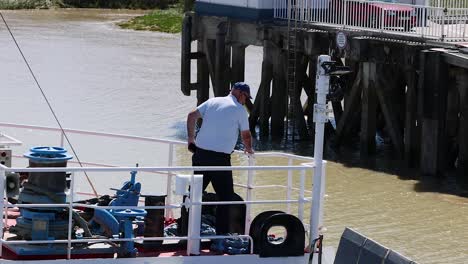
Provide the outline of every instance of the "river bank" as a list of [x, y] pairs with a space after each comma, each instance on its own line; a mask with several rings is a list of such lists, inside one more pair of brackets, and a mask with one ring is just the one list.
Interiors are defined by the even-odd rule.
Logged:
[[60, 3], [56, 0], [2, 0], [4, 1], [0, 1], [0, 9], [46, 9], [54, 7], [58, 7]]
[[117, 0], [111, 1], [89, 0], [5, 0], [0, 2], [0, 9], [44, 9], [67, 8], [99, 8], [122, 9], [154, 9], [143, 16], [135, 17], [127, 21], [118, 23], [119, 27], [126, 29], [141, 30], [156, 31], [175, 34], [181, 32], [184, 9], [184, 0]]
[[110, 1], [96, 0], [2, 0], [0, 3], [0, 9], [39, 9], [62, 8], [64, 7], [69, 8], [100, 8], [123, 9], [166, 9], [180, 0], [114, 0]]
[[143, 30], [156, 31], [168, 33], [180, 33], [182, 28], [182, 24], [184, 9], [183, 3], [180, 2], [170, 6], [168, 9], [158, 9], [154, 10], [147, 14], [133, 18], [131, 20], [117, 24], [122, 28], [137, 30]]

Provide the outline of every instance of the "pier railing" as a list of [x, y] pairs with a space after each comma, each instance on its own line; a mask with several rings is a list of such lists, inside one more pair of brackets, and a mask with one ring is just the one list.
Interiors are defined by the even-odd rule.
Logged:
[[274, 0], [274, 15], [276, 19], [285, 19], [300, 20], [310, 25], [319, 25], [346, 30], [375, 32], [392, 35], [411, 36], [429, 40], [453, 42], [467, 41], [468, 1], [445, 0], [428, 2], [428, 5], [417, 5], [398, 3], [394, 3], [390, 1], [346, 0]]

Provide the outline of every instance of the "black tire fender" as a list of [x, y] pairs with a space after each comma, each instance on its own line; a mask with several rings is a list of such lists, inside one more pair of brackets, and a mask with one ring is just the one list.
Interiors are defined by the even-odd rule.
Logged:
[[[305, 231], [303, 223], [296, 217], [289, 214], [282, 213], [272, 215], [264, 220], [261, 226], [259, 236], [257, 241], [254, 240], [258, 246], [260, 257], [274, 257], [297, 256], [304, 255], [305, 237]], [[286, 237], [282, 243], [271, 243], [268, 238], [268, 230], [276, 226], [284, 227], [287, 233]]]
[[256, 216], [252, 222], [250, 226], [249, 233], [250, 236], [254, 242], [254, 247], [253, 251], [255, 255], [259, 253], [259, 245], [261, 228], [265, 220], [273, 215], [278, 214], [285, 214], [284, 212], [280, 211], [265, 211]]

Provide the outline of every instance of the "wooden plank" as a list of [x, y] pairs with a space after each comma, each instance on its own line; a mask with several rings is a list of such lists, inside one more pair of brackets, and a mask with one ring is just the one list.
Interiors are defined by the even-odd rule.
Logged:
[[[204, 57], [197, 60], [197, 105], [199, 105], [209, 99], [209, 70], [207, 56], [204, 56]], [[206, 51], [205, 49], [202, 41], [198, 41], [197, 44], [197, 48], [198, 52], [205, 53]]]
[[185, 16], [182, 23], [181, 52], [181, 90], [184, 95], [190, 96], [191, 92], [191, 44], [192, 40], [191, 36], [192, 26], [192, 20], [191, 16]]
[[464, 54], [457, 52], [449, 52], [448, 49], [446, 53], [445, 51], [442, 55], [442, 56], [444, 59], [445, 63], [450, 64], [448, 65], [456, 66], [461, 68], [468, 69], [468, 54]]
[[267, 61], [262, 62], [262, 79], [260, 87], [261, 91], [258, 97], [260, 103], [259, 108], [260, 108], [259, 117], [259, 122], [260, 136], [265, 137], [269, 136], [269, 121], [271, 114], [270, 92], [271, 88], [271, 82], [273, 78], [273, 65]]
[[335, 138], [337, 145], [341, 141], [343, 137], [347, 134], [352, 126], [352, 120], [359, 106], [361, 99], [361, 93], [362, 91], [361, 82], [363, 71], [361, 64], [358, 68], [358, 72], [355, 79], [350, 92], [347, 98], [345, 98], [345, 108], [341, 118], [337, 122], [336, 134]]
[[211, 75], [211, 84], [213, 88], [213, 92], [214, 91], [215, 83], [215, 61], [216, 53], [215, 55], [216, 47], [216, 40], [209, 39], [205, 39], [203, 41], [204, 45], [204, 49], [206, 56], [208, 65], [209, 73], [210, 77]]
[[287, 64], [286, 54], [279, 49], [277, 47], [272, 57], [273, 69], [273, 82], [271, 102], [272, 105], [271, 110], [271, 133], [272, 139], [276, 140], [282, 138], [284, 134], [284, 122], [287, 110], [287, 108], [286, 69], [285, 65]]
[[407, 87], [405, 102], [406, 105], [405, 110], [406, 111], [405, 118], [404, 141], [404, 156], [406, 165], [411, 168], [416, 166], [419, 164], [420, 146], [420, 126], [418, 126], [417, 117], [417, 75], [415, 71], [405, 71], [405, 76]]
[[303, 54], [298, 55], [298, 67], [296, 68], [297, 76], [297, 84], [293, 103], [295, 104], [293, 108], [295, 112], [294, 117], [295, 126], [298, 132], [300, 140], [304, 140], [309, 138], [309, 134], [302, 105], [300, 98], [302, 92], [302, 88], [304, 84], [306, 74], [307, 66], [308, 61], [306, 56]]
[[383, 113], [387, 128], [395, 150], [399, 159], [403, 158], [403, 136], [401, 132], [402, 131], [400, 123], [398, 121], [397, 112], [395, 108], [392, 104], [391, 96], [388, 95], [388, 92], [392, 93], [396, 93], [395, 89], [399, 89], [402, 87], [395, 87], [395, 82], [390, 79], [392, 78], [396, 78], [396, 76], [390, 76], [386, 75], [386, 70], [381, 68], [386, 66], [381, 66], [378, 72], [379, 75], [378, 79], [378, 83], [379, 89], [376, 89], [378, 99]]
[[247, 46], [237, 43], [232, 45], [232, 52], [231, 73], [231, 78], [232, 80], [231, 87], [234, 83], [239, 82], [243, 82], [245, 79], [245, 50]]
[[375, 139], [376, 133], [376, 112], [377, 108], [376, 83], [376, 64], [371, 62], [363, 62], [362, 65], [362, 103], [361, 121], [360, 142], [360, 151], [361, 157], [366, 158], [370, 155], [375, 153], [376, 145]]

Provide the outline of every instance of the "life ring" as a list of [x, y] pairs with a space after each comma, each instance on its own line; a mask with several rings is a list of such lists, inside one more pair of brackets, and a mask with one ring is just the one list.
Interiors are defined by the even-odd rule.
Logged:
[[260, 235], [261, 228], [265, 220], [273, 215], [278, 214], [284, 214], [284, 212], [282, 211], [265, 211], [256, 216], [252, 222], [250, 226], [249, 233], [250, 236], [254, 242], [254, 246], [253, 250], [254, 254], [258, 254], [259, 252], [259, 243], [258, 243]]
[[[305, 235], [305, 230], [301, 221], [296, 217], [292, 215], [283, 213], [279, 213], [270, 215], [262, 221], [258, 236], [252, 237], [254, 241], [260, 257], [274, 257], [297, 256], [304, 255]], [[286, 231], [287, 235], [283, 242], [279, 243], [272, 243], [268, 237], [268, 231], [275, 226], [283, 227]], [[259, 231], [253, 230], [255, 233]]]

